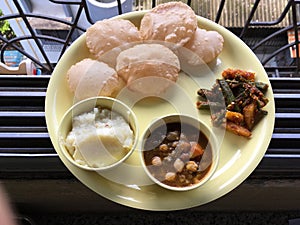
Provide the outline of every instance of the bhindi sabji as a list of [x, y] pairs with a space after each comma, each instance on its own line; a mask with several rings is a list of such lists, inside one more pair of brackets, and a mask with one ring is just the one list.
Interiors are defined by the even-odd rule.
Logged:
[[238, 69], [229, 69], [222, 71], [222, 78], [216, 80], [211, 89], [204, 89], [200, 88], [197, 92], [199, 99], [196, 104], [198, 110], [207, 109], [211, 111], [211, 118], [213, 126], [218, 127], [222, 127], [229, 131], [240, 136], [249, 138], [252, 134], [252, 131], [255, 126], [262, 118], [269, 113], [263, 109], [269, 101], [265, 94], [269, 86], [268, 84], [261, 82], [255, 80], [255, 74], [256, 73]]

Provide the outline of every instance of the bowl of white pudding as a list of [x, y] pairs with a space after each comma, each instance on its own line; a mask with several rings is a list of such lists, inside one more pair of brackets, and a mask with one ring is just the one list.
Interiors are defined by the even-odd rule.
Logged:
[[64, 115], [60, 123], [58, 130], [59, 147], [65, 157], [74, 165], [84, 170], [97, 171], [102, 171], [110, 169], [119, 165], [129, 157], [135, 149], [138, 139], [138, 129], [136, 116], [132, 110], [124, 103], [114, 98], [100, 96], [83, 100], [73, 105]]

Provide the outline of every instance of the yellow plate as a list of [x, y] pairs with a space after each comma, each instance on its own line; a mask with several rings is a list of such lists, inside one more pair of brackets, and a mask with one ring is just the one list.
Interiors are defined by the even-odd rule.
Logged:
[[[176, 112], [198, 116], [210, 126], [210, 113], [200, 112], [195, 107], [197, 96], [196, 92], [199, 87], [210, 87], [217, 77], [221, 77], [221, 72], [228, 67], [249, 70], [256, 72], [257, 80], [268, 83], [270, 87], [266, 95], [270, 101], [265, 108], [269, 113], [255, 128], [250, 140], [214, 129], [218, 133], [220, 142], [220, 161], [216, 173], [203, 187], [187, 192], [176, 192], [163, 189], [149, 180], [141, 165], [138, 150], [119, 168], [114, 171], [100, 174], [81, 170], [70, 164], [59, 149], [57, 141], [57, 131], [59, 123], [63, 115], [73, 103], [73, 96], [69, 90], [66, 79], [66, 73], [69, 67], [82, 59], [90, 56], [85, 43], [85, 34], [78, 38], [68, 49], [55, 68], [50, 80], [46, 96], [45, 111], [47, 126], [52, 143], [60, 158], [67, 168], [84, 184], [98, 194], [117, 203], [134, 208], [152, 210], [174, 210], [190, 208], [210, 202], [224, 195], [234, 189], [249, 176], [263, 158], [271, 139], [274, 126], [275, 114], [275, 107], [273, 93], [266, 72], [253, 52], [237, 37], [221, 26], [202, 17], [198, 17], [199, 27], [209, 30], [217, 30], [224, 38], [224, 48], [215, 65], [206, 68], [195, 76], [182, 73], [176, 85], [177, 91], [161, 100], [138, 100], [133, 103], [129, 99], [120, 97], [122, 101], [131, 105], [138, 119], [141, 136], [149, 122], [156, 118], [167, 114]], [[144, 13], [140, 11], [121, 15], [119, 18], [128, 19], [138, 26]]]

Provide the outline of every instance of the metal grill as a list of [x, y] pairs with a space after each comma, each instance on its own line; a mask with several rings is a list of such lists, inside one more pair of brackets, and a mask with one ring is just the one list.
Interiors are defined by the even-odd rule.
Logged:
[[[190, 5], [195, 11], [199, 15], [209, 18], [233, 31], [248, 44], [259, 57], [263, 65], [271, 68], [275, 61], [276, 66], [280, 70], [281, 66], [289, 68], [292, 76], [299, 76], [300, 65], [299, 58], [299, 30], [299, 0], [291, 0], [287, 1], [281, 0], [248, 0], [244, 1], [238, 0], [232, 0], [210, 1], [188, 0], [186, 3]], [[0, 40], [5, 43], [2, 47], [1, 52], [1, 61], [4, 62], [3, 53], [8, 47], [12, 47], [18, 50], [24, 55], [29, 58], [38, 65], [42, 69], [44, 74], [51, 74], [56, 63], [51, 62], [42, 45], [41, 40], [46, 41], [53, 41], [62, 45], [58, 59], [72, 42], [74, 35], [85, 31], [85, 27], [78, 26], [78, 22], [84, 11], [88, 22], [93, 23], [86, 0], [77, 0], [73, 1], [61, 0], [48, 0], [51, 2], [57, 4], [74, 5], [78, 7], [76, 12], [72, 21], [68, 21], [60, 18], [46, 15], [39, 15], [25, 12], [17, 0], [12, 0], [19, 12], [14, 14], [2, 16], [0, 20], [9, 20], [17, 18], [25, 23], [28, 29], [30, 34], [12, 39], [8, 40], [1, 36]], [[31, 18], [36, 18], [54, 21], [70, 27], [65, 38], [59, 38], [51, 35], [37, 34], [30, 23]], [[17, 43], [25, 40], [29, 40], [33, 41], [44, 59], [45, 63], [41, 63], [41, 60], [37, 59], [35, 55], [29, 54], [18, 46]], [[151, 1], [140, 0], [135, 2], [135, 10], [147, 9], [151, 8], [160, 3], [165, 2], [165, 0]], [[281, 56], [291, 49], [294, 49], [296, 57], [291, 59], [284, 65], [278, 64], [277, 56]], [[288, 43], [287, 37], [288, 30], [295, 37], [293, 42]], [[279, 38], [284, 41], [270, 46], [271, 42]], [[120, 1], [118, 0], [118, 12], [122, 15], [122, 9]], [[262, 52], [264, 52], [263, 57], [260, 57]], [[252, 43], [255, 39], [255, 44]]]

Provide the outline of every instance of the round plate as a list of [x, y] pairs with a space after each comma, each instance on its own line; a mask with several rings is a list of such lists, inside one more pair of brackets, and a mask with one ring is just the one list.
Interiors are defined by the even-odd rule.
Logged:
[[[237, 37], [221, 26], [202, 17], [198, 17], [198, 26], [208, 30], [217, 30], [224, 38], [224, 48], [218, 59], [214, 65], [210, 65], [205, 69], [187, 71], [180, 74], [180, 78], [176, 84], [177, 91], [169, 95], [164, 99], [139, 99], [133, 104], [126, 98], [120, 98], [126, 103], [131, 105], [137, 116], [140, 128], [140, 137], [150, 122], [156, 118], [170, 113], [179, 112], [184, 114], [197, 115], [211, 127], [210, 114], [197, 110], [195, 106], [197, 99], [197, 90], [201, 87], [211, 87], [216, 78], [220, 77], [223, 70], [229, 68], [234, 68], [255, 71], [257, 80], [270, 84], [266, 96], [270, 101], [265, 108], [268, 112], [267, 116], [256, 126], [250, 139], [243, 138], [227, 132], [221, 134], [220, 160], [216, 173], [203, 187], [190, 191], [184, 192], [175, 192], [164, 189], [155, 184], [148, 178], [141, 165], [138, 150], [133, 153], [130, 158], [119, 167], [113, 171], [99, 174], [95, 172], [89, 172], [81, 170], [70, 164], [59, 149], [57, 139], [57, 132], [60, 120], [64, 114], [73, 103], [73, 96], [69, 90], [66, 78], [66, 73], [70, 66], [85, 58], [90, 57], [89, 52], [85, 44], [85, 34], [78, 38], [68, 49], [56, 66], [50, 80], [46, 96], [45, 111], [47, 126], [52, 143], [60, 158], [67, 168], [86, 186], [100, 195], [115, 202], [134, 208], [150, 210], [174, 210], [190, 208], [210, 202], [224, 195], [234, 189], [249, 176], [263, 158], [271, 139], [274, 126], [275, 114], [275, 107], [273, 94], [268, 77], [263, 67], [252, 51]], [[138, 27], [145, 12], [140, 11], [121, 15], [119, 18], [131, 20]], [[218, 132], [222, 129], [214, 130]]]

